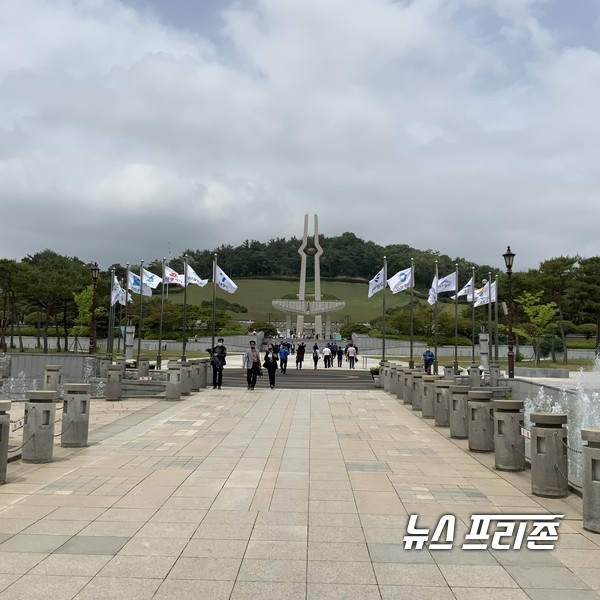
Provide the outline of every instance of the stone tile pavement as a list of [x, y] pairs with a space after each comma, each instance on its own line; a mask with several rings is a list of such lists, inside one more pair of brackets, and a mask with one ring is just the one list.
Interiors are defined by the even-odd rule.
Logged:
[[[205, 390], [179, 402], [133, 400], [120, 403], [93, 401], [90, 445], [83, 449], [56, 449], [54, 462], [42, 465], [9, 464], [9, 482], [0, 488], [0, 599], [169, 599], [174, 598], [327, 600], [331, 599], [492, 600], [599, 598], [600, 580], [600, 536], [582, 530], [580, 497], [551, 500], [531, 496], [529, 474], [500, 473], [493, 469], [493, 455], [468, 453], [466, 441], [449, 439], [447, 429], [438, 429], [383, 391], [247, 390]], [[473, 513], [564, 514], [556, 550], [464, 550], [460, 547]], [[457, 533], [452, 550], [404, 550], [403, 543], [409, 514], [419, 514], [419, 527], [434, 527], [442, 514], [456, 515]]]

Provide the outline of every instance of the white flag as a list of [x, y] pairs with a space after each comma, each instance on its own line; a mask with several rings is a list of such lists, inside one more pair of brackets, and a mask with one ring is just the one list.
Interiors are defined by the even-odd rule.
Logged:
[[[140, 277], [134, 273], [128, 270], [128, 289], [132, 291], [133, 293], [140, 294]], [[147, 296], [152, 296], [152, 290], [149, 286], [144, 283], [142, 286], [142, 295]]]
[[[162, 278], [150, 272], [143, 268], [142, 269], [143, 284], [153, 289], [154, 289], [162, 282]], [[146, 295], [148, 294], [143, 294]]]
[[490, 303], [490, 284], [491, 283], [487, 282], [482, 289], [476, 290], [475, 297], [475, 301], [474, 306], [476, 307], [486, 305]]
[[437, 290], [438, 280], [437, 275], [435, 275], [430, 289], [429, 291], [428, 302], [430, 305], [434, 305], [437, 301]]
[[383, 267], [369, 283], [368, 298], [370, 298], [376, 293], [384, 289], [385, 285], [384, 274], [384, 269]]
[[222, 270], [219, 266], [216, 266], [216, 282], [219, 287], [224, 290], [232, 294], [239, 288]]
[[454, 272], [438, 280], [437, 285], [437, 293], [443, 292], [454, 291], [457, 289], [457, 281], [456, 272]]
[[391, 290], [394, 294], [399, 292], [404, 291], [412, 287], [412, 268], [410, 267], [398, 272], [389, 279], [388, 279], [387, 283]]
[[126, 293], [124, 289], [120, 285], [118, 280], [115, 275], [114, 278], [111, 293], [111, 307], [118, 302], [119, 304], [124, 305], [126, 304]]
[[163, 283], [168, 284], [174, 283], [183, 286], [184, 284], [183, 280], [183, 276], [179, 274], [171, 268], [165, 264], [163, 275]]
[[451, 297], [453, 300], [458, 297], [467, 296], [467, 301], [472, 301], [472, 299], [473, 277], [471, 278], [456, 295]]
[[[204, 287], [208, 283], [208, 279], [201, 279], [196, 273], [188, 263], [187, 268], [187, 281], [188, 285], [193, 284], [197, 285], [200, 287]], [[237, 285], [236, 288], [237, 290]]]
[[495, 280], [491, 285], [491, 290], [490, 294], [491, 298], [491, 302], [493, 303], [497, 302], [497, 283]]

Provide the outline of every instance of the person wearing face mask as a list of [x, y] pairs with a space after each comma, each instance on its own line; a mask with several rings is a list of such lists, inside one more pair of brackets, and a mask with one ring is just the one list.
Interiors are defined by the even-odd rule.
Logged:
[[221, 389], [222, 384], [223, 370], [226, 363], [226, 357], [227, 351], [224, 345], [224, 339], [220, 337], [217, 341], [217, 345], [213, 349], [211, 363], [213, 371], [213, 389]]
[[273, 344], [269, 343], [265, 354], [263, 366], [267, 370], [269, 378], [269, 383], [272, 390], [275, 386], [275, 373], [277, 369], [278, 353], [274, 348]]

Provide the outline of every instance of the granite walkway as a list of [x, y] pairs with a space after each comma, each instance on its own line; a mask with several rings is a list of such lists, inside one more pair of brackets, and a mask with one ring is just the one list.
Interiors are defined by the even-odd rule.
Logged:
[[[243, 389], [205, 390], [177, 403], [153, 400], [116, 403], [93, 401], [91, 413], [111, 415], [96, 423], [87, 449], [56, 449], [54, 462], [42, 465], [9, 464], [9, 482], [0, 488], [0, 600], [38, 599], [230, 599], [293, 600], [366, 599], [507, 600], [576, 598], [582, 600], [600, 597], [600, 536], [582, 530], [581, 499], [549, 500], [531, 496], [529, 474], [500, 473], [493, 469], [493, 455], [468, 453], [465, 441], [449, 440], [447, 429], [438, 429], [382, 390], [351, 391]], [[460, 548], [474, 513], [564, 514], [555, 550], [465, 550]], [[404, 550], [403, 543], [409, 514], [419, 515], [418, 527], [434, 527], [441, 515], [456, 515], [456, 536], [452, 550]]]

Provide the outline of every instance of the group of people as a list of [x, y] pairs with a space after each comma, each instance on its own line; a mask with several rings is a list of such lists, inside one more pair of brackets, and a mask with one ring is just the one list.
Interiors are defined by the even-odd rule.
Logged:
[[[257, 348], [255, 340], [251, 340], [248, 348], [243, 356], [242, 366], [246, 371], [247, 386], [248, 390], [254, 390], [257, 378], [262, 375], [263, 367], [267, 372], [271, 389], [275, 388], [275, 375], [278, 368], [283, 375], [287, 370], [288, 358], [290, 354], [289, 344], [283, 343], [276, 345], [269, 343], [263, 357]], [[343, 348], [335, 343], [327, 343], [322, 352], [316, 342], [313, 347], [312, 354], [314, 369], [317, 369], [318, 363], [322, 355], [325, 368], [334, 367], [334, 361], [337, 357], [337, 366], [341, 367], [345, 356], [350, 369], [354, 369], [358, 354], [358, 348], [351, 342]], [[213, 374], [213, 389], [221, 389], [223, 374], [223, 369], [226, 364], [227, 352], [223, 338], [219, 338], [216, 345], [211, 352], [211, 363]], [[300, 343], [295, 352], [296, 369], [301, 369], [306, 353], [306, 347], [305, 343]]]
[[[358, 348], [353, 343], [349, 343], [344, 349], [335, 343], [327, 343], [321, 352], [317, 343], [315, 343], [312, 349], [312, 357], [315, 371], [322, 356], [324, 367], [327, 368], [333, 367], [337, 358], [337, 367], [342, 367], [344, 356], [349, 363], [349, 368], [354, 369], [358, 354]], [[302, 343], [298, 348], [296, 355], [296, 368], [301, 370], [305, 354], [306, 346]]]

